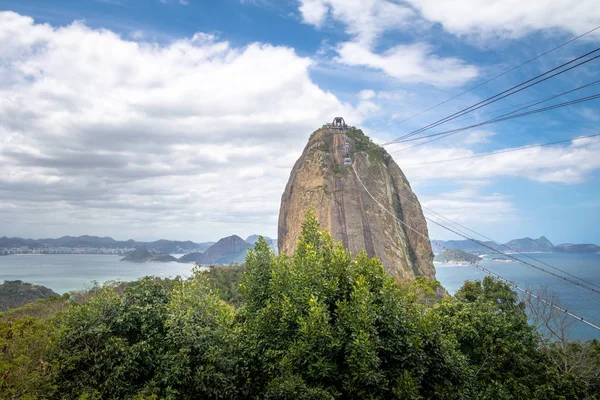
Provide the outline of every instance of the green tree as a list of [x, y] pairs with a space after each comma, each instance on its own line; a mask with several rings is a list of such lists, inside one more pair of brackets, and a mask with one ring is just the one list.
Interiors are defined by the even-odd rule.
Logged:
[[0, 399], [23, 399], [48, 398], [56, 394], [56, 376], [58, 369], [58, 365], [51, 356], [62, 329], [59, 317], [68, 307], [67, 297], [56, 297], [28, 304], [5, 313], [0, 313]]
[[61, 339], [59, 351], [57, 357], [61, 365], [58, 378], [61, 391], [69, 397], [76, 398], [82, 395], [99, 396], [103, 398], [129, 398], [144, 389], [153, 379], [161, 361], [161, 355], [165, 353], [166, 335], [165, 323], [168, 301], [168, 297], [162, 285], [150, 278], [145, 278], [128, 286], [122, 296], [117, 296], [111, 288], [106, 288], [86, 302], [81, 305], [75, 306], [65, 319], [65, 332]]
[[439, 389], [452, 393], [460, 383], [460, 363], [453, 362], [455, 354], [432, 327], [420, 330], [418, 313], [404, 302], [403, 293], [377, 259], [369, 259], [363, 251], [353, 259], [339, 243], [335, 244], [327, 232], [321, 231], [313, 214], [308, 214], [294, 257], [275, 256], [264, 242], [259, 242], [246, 260], [246, 274], [242, 287], [244, 303], [236, 318], [240, 359], [245, 372], [244, 393], [247, 397], [267, 395], [273, 398], [284, 398], [286, 393], [296, 392], [308, 398], [432, 398]]
[[156, 382], [159, 394], [167, 398], [182, 399], [208, 398], [213, 399], [236, 398], [234, 362], [231, 346], [234, 309], [219, 298], [218, 294], [209, 282], [207, 273], [197, 270], [191, 280], [181, 282], [174, 288], [168, 307], [168, 314], [165, 324], [167, 331], [166, 340], [168, 349], [164, 357]]
[[469, 367], [467, 374], [471, 380], [469, 397], [485, 399], [566, 399], [585, 398], [585, 388], [579, 383], [567, 376], [558, 372], [544, 352], [540, 350], [540, 343], [534, 328], [529, 324], [524, 305], [510, 286], [486, 276], [483, 281], [468, 282], [456, 293], [455, 298], [447, 298], [429, 311], [430, 315], [449, 337], [457, 342], [460, 352], [467, 357]]

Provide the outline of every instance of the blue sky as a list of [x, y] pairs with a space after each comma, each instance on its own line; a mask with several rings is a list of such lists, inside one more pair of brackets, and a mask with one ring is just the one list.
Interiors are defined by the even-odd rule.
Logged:
[[[7, 168], [0, 191], [0, 235], [32, 237], [91, 234], [118, 238], [215, 240], [224, 235], [261, 233], [275, 237], [280, 197], [291, 168], [312, 131], [338, 113], [382, 144], [598, 47], [600, 34], [592, 34], [422, 115], [400, 123], [405, 118], [445, 100], [600, 24], [600, 11], [593, 0], [534, 1], [526, 2], [462, 0], [441, 3], [431, 0], [367, 0], [363, 1], [317, 0], [282, 1], [266, 0], [140, 0], [0, 1], [0, 88], [3, 113], [0, 122], [0, 160]], [[472, 130], [415, 149], [392, 153], [424, 205], [502, 242], [516, 237], [545, 235], [554, 242], [600, 242], [599, 194], [600, 140], [594, 139], [470, 160], [420, 166], [414, 164], [599, 133], [600, 100]], [[600, 79], [598, 60], [434, 130], [464, 126], [498, 115], [485, 113], [548, 96]], [[600, 85], [559, 98], [552, 104], [600, 92]], [[451, 235], [430, 226], [433, 238], [452, 239]], [[388, 146], [390, 153], [404, 146]]]

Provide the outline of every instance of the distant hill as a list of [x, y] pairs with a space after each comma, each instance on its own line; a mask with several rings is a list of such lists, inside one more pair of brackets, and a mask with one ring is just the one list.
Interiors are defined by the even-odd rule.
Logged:
[[[277, 240], [266, 236], [263, 236], [270, 248], [277, 254], [278, 252], [278, 245]], [[261, 235], [251, 235], [246, 238], [246, 242], [250, 243], [253, 247]]]
[[253, 247], [252, 245], [236, 235], [235, 235], [224, 238], [221, 239], [210, 247], [203, 253], [198, 262], [202, 264], [221, 264], [240, 263], [244, 262], [247, 250]]
[[92, 248], [133, 248], [144, 247], [152, 251], [163, 253], [187, 253], [195, 251], [204, 251], [215, 242], [196, 243], [191, 241], [174, 241], [161, 239], [153, 242], [141, 242], [132, 240], [122, 241], [118, 241], [108, 237], [101, 237], [84, 235], [79, 237], [65, 236], [55, 239], [29, 239], [0, 237], [0, 248], [8, 248], [24, 246], [35, 247], [41, 247], [45, 246], [56, 247], [60, 247], [81, 248], [85, 247]]
[[600, 246], [592, 244], [576, 244], [567, 243], [561, 244], [553, 247], [553, 252], [570, 253], [585, 253], [600, 254]]
[[444, 263], [454, 263], [475, 262], [482, 261], [482, 258], [467, 252], [457, 249], [445, 249], [442, 253], [435, 256], [434, 261]]
[[182, 263], [200, 263], [202, 259], [202, 253], [198, 252], [194, 252], [185, 255], [181, 257], [177, 260], [177, 262]]
[[[600, 254], [600, 246], [592, 244], [575, 244], [567, 243], [554, 246], [544, 235], [539, 238], [533, 239], [528, 237], [519, 239], [514, 239], [502, 245], [497, 245], [492, 242], [488, 241], [482, 243], [500, 252], [510, 252], [512, 249], [521, 252], [552, 252], [575, 253], [593, 253]], [[432, 241], [434, 251], [440, 247], [435, 245], [437, 244], [446, 248], [457, 249], [473, 254], [488, 254], [494, 252], [490, 249], [469, 240], [451, 240], [447, 241], [433, 240]]]
[[520, 239], [515, 239], [510, 241], [506, 243], [506, 246], [518, 251], [525, 252], [551, 252], [554, 245], [544, 236], [537, 239], [533, 239], [528, 237]]
[[44, 286], [24, 282], [20, 280], [16, 280], [14, 281], [4, 281], [4, 283], [0, 285], [0, 311], [6, 311], [11, 308], [16, 308], [28, 303], [41, 299], [59, 295], [52, 290]]
[[162, 253], [157, 253], [150, 251], [144, 247], [141, 247], [130, 253], [119, 261], [136, 262], [169, 262], [178, 261], [175, 257]]
[[436, 240], [432, 240], [434, 253], [440, 253], [444, 250], [439, 248], [441, 247], [453, 249], [457, 249], [471, 253], [476, 254], [484, 254], [488, 253], [492, 251], [489, 247], [498, 250], [504, 248], [490, 241], [482, 241], [481, 243], [485, 245], [485, 246], [482, 245], [469, 240], [450, 240], [446, 241]]

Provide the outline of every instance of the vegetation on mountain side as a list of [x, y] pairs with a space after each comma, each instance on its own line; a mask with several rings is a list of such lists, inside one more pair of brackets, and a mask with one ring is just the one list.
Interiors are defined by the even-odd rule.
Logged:
[[135, 250], [120, 260], [120, 261], [135, 262], [173, 262], [178, 260], [169, 254], [157, 253], [150, 251], [143, 247], [142, 247]]
[[440, 283], [421, 277], [412, 282], [396, 282], [375, 258], [369, 259], [364, 252], [353, 257], [320, 228], [314, 216], [308, 215], [294, 256], [276, 256], [264, 240], [259, 240], [246, 259], [245, 267], [197, 269], [190, 279], [163, 280], [150, 278], [93, 288], [89, 293], [37, 303], [0, 315], [0, 368], [0, 398], [133, 399], [259, 399], [593, 399], [599, 393], [600, 349], [598, 342], [568, 344], [586, 349], [588, 369], [568, 368], [557, 362], [550, 344], [542, 340], [528, 320], [524, 305], [508, 286], [490, 278], [466, 284], [454, 297], [435, 295]]
[[433, 261], [444, 263], [453, 263], [476, 262], [484, 260], [480, 257], [464, 251], [457, 249], [445, 249], [442, 253], [435, 256]]
[[52, 290], [44, 286], [23, 282], [19, 279], [14, 281], [4, 281], [0, 286], [0, 311], [6, 311], [12, 308], [16, 308], [28, 303], [33, 302], [39, 299], [43, 299], [58, 296], [58, 294]]

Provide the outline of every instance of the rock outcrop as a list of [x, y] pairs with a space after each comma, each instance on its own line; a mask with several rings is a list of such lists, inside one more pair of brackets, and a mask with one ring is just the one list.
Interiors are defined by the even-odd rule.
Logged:
[[[426, 223], [421, 207], [406, 178], [398, 166], [384, 149], [376, 145], [358, 129], [350, 128], [343, 130], [324, 128], [314, 132], [293, 169], [281, 201], [278, 231], [278, 245], [280, 253], [293, 254], [301, 231], [301, 225], [308, 210], [313, 208], [323, 229], [327, 229], [337, 241], [341, 241], [353, 254], [366, 249], [368, 256], [380, 258], [387, 271], [397, 278], [407, 280], [420, 276], [435, 278], [433, 256]], [[348, 155], [351, 160], [349, 165], [344, 161]], [[344, 150], [347, 142], [349, 151]], [[421, 236], [414, 231], [426, 235]]]
[[177, 261], [176, 258], [168, 254], [161, 253], [157, 253], [150, 251], [144, 247], [141, 247], [128, 254], [128, 255], [119, 261], [134, 262], [170, 262]]
[[213, 264], [243, 263], [244, 262], [247, 250], [253, 247], [251, 244], [245, 241], [240, 237], [236, 235], [232, 235], [221, 239], [206, 250], [199, 258], [199, 263], [208, 265]]

